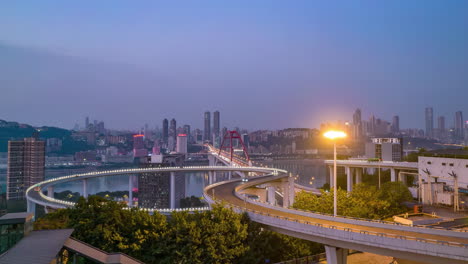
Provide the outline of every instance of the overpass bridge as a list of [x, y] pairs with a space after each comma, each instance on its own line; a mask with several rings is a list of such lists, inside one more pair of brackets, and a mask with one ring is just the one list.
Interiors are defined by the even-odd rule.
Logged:
[[[37, 204], [52, 208], [60, 208], [73, 207], [75, 203], [56, 199], [51, 195], [55, 184], [71, 181], [83, 181], [83, 196], [87, 197], [86, 188], [88, 178], [147, 173], [152, 172], [170, 172], [172, 179], [175, 172], [207, 171], [212, 173], [219, 172], [235, 172], [244, 173], [245, 179], [238, 178], [220, 182], [215, 179], [204, 190], [204, 197], [209, 204], [221, 202], [239, 212], [246, 212], [253, 221], [266, 225], [272, 230], [291, 236], [324, 244], [326, 249], [328, 263], [346, 263], [347, 250], [351, 249], [411, 260], [437, 264], [442, 263], [468, 263], [468, 230], [458, 229], [437, 229], [420, 226], [411, 227], [390, 222], [344, 217], [335, 217], [331, 215], [296, 210], [288, 208], [294, 203], [294, 178], [286, 171], [273, 168], [242, 166], [229, 160], [231, 166], [202, 166], [128, 169], [105, 171], [71, 175], [43, 181], [28, 188], [26, 195], [28, 203], [28, 210], [32, 211]], [[245, 194], [247, 190], [258, 186], [266, 186], [268, 203], [250, 199]], [[282, 189], [283, 199], [282, 207], [278, 206], [271, 202], [275, 198], [278, 188]], [[175, 209], [168, 209], [140, 208], [151, 213], [155, 211], [169, 212]], [[218, 152], [218, 158], [222, 159], [227, 158]], [[48, 195], [43, 194], [47, 189]]]
[[[353, 183], [361, 183], [362, 179], [363, 169], [389, 169], [391, 176], [391, 181], [393, 182], [401, 179], [405, 175], [399, 173], [403, 171], [408, 172], [418, 173], [418, 162], [403, 162], [381, 161], [354, 160], [337, 160], [337, 167], [344, 167], [347, 178], [347, 190], [348, 192], [352, 191]], [[325, 163], [329, 168], [330, 172], [330, 185], [333, 189], [333, 160], [326, 160]]]
[[[252, 220], [267, 226], [272, 230], [291, 236], [324, 244], [326, 249], [328, 263], [346, 263], [347, 251], [350, 249], [395, 257], [419, 262], [439, 264], [444, 263], [451, 264], [468, 263], [468, 229], [454, 229], [432, 228], [424, 226], [408, 226], [386, 221], [363, 219], [308, 212], [289, 208], [294, 200], [294, 189], [305, 189], [295, 184], [292, 176], [282, 172], [278, 175], [268, 175], [249, 178], [248, 182], [237, 179], [220, 182], [207, 186], [204, 191], [205, 198], [210, 204], [221, 202], [239, 212], [247, 212]], [[366, 168], [375, 168], [379, 167], [394, 170], [417, 171], [417, 163], [397, 162], [374, 162], [345, 160], [347, 161], [338, 161], [338, 166], [344, 166], [348, 173]], [[248, 190], [255, 187], [275, 186], [279, 182], [282, 187], [286, 181], [293, 189], [283, 187], [283, 197], [289, 198], [282, 208], [271, 202], [275, 194], [267, 188], [267, 198], [263, 201], [249, 199]], [[220, 155], [216, 148], [209, 149], [212, 155]], [[310, 188], [311, 192], [318, 194], [316, 190]], [[333, 162], [326, 161], [327, 166]], [[230, 158], [224, 156], [224, 160]]]
[[456, 229], [436, 229], [419, 226], [411, 227], [390, 222], [344, 217], [335, 217], [331, 215], [308, 212], [281, 207], [250, 199], [242, 192], [252, 187], [278, 181], [284, 181], [291, 177], [284, 173], [278, 175], [259, 176], [251, 179], [246, 183], [238, 179], [216, 183], [205, 188], [204, 193], [205, 198], [210, 204], [221, 202], [239, 212], [246, 212], [253, 221], [266, 225], [272, 230], [291, 236], [325, 244], [328, 263], [346, 263], [347, 250], [351, 249], [416, 261], [438, 264], [445, 263], [449, 264], [468, 263], [468, 230]]
[[[55, 209], [73, 207], [75, 203], [54, 198], [54, 186], [61, 183], [76, 181], [82, 181], [82, 196], [86, 198], [88, 195], [87, 189], [89, 179], [95, 178], [116, 176], [121, 175], [127, 175], [131, 176], [138, 175], [145, 173], [150, 173], [165, 172], [170, 173], [170, 202], [171, 208], [140, 208], [149, 212], [157, 211], [163, 213], [169, 213], [173, 211], [188, 210], [188, 211], [199, 210], [207, 210], [210, 208], [199, 208], [175, 209], [175, 173], [180, 172], [208, 172], [213, 175], [216, 172], [231, 172], [236, 171], [245, 173], [250, 172], [261, 174], [278, 174], [279, 170], [270, 168], [221, 166], [189, 166], [187, 167], [170, 167], [148, 168], [123, 169], [115, 170], [100, 171], [64, 176], [43, 181], [33, 185], [27, 189], [26, 194], [28, 212], [35, 212], [35, 208], [37, 204], [49, 208]], [[134, 185], [130, 179], [128, 188], [130, 195]], [[130, 202], [128, 208], [133, 207]], [[43, 194], [47, 190], [47, 195]]]

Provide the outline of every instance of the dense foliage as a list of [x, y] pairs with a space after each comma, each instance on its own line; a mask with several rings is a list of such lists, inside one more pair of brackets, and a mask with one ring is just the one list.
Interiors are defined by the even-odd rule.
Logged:
[[[352, 192], [348, 193], [342, 189], [338, 189], [337, 195], [338, 205], [338, 214], [340, 215], [363, 218], [376, 219], [381, 219], [407, 211], [406, 207], [401, 203], [412, 200], [411, 194], [406, 186], [400, 182], [387, 182], [382, 185], [380, 190], [375, 186], [364, 184], [359, 184], [355, 185]], [[332, 214], [333, 212], [333, 189], [329, 192], [322, 190], [321, 197], [304, 191], [299, 193], [296, 197], [293, 207], [299, 209]]]
[[71, 209], [61, 209], [35, 221], [35, 229], [74, 228], [74, 237], [108, 252], [122, 252], [148, 263], [265, 263], [265, 259], [274, 262], [317, 253], [323, 250], [318, 244], [285, 236], [266, 230], [261, 226], [251, 222], [247, 216], [236, 213], [220, 205], [214, 206], [212, 210], [198, 213], [177, 212], [168, 217], [157, 213], [150, 215], [146, 212], [137, 209], [127, 210], [123, 209], [124, 204], [113, 202], [97, 196], [90, 196], [87, 200], [80, 198], [77, 205]]
[[183, 208], [188, 208], [201, 207], [206, 206], [200, 198], [195, 196], [189, 196], [191, 197], [187, 197], [180, 199], [180, 207]]

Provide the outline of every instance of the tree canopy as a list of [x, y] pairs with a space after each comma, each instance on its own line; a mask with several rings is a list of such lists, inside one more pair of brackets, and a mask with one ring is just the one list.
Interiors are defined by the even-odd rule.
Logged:
[[122, 252], [146, 263], [264, 263], [267, 259], [272, 262], [276, 262], [318, 253], [324, 250], [319, 244], [286, 236], [267, 230], [261, 225], [251, 222], [246, 214], [239, 214], [221, 205], [216, 205], [209, 211], [191, 213], [183, 212], [174, 212], [169, 217], [156, 213], [152, 215], [136, 208], [130, 210], [124, 209], [125, 204], [116, 202], [97, 196], [89, 196], [88, 199], [80, 198], [74, 208], [60, 209], [37, 220], [34, 225], [36, 229], [74, 228], [72, 236], [103, 250], [110, 252]]
[[[381, 219], [407, 211], [405, 207], [401, 204], [406, 201], [412, 200], [411, 194], [406, 186], [400, 182], [387, 182], [382, 185], [380, 190], [374, 186], [361, 183], [354, 186], [352, 192], [348, 193], [340, 188], [337, 192], [338, 212], [339, 215], [372, 219]], [[293, 207], [299, 209], [332, 214], [333, 212], [333, 189], [330, 192], [321, 190], [321, 195], [319, 196], [303, 191], [297, 194]]]

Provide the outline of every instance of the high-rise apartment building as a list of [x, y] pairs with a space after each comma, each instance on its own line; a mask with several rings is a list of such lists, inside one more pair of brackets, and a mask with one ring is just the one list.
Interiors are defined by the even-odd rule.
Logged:
[[438, 127], [439, 131], [445, 131], [446, 127], [445, 129], [445, 117], [443, 116], [439, 116], [438, 119]]
[[438, 139], [442, 139], [446, 137], [445, 119], [445, 117], [443, 116], [439, 116], [437, 119], [437, 125], [438, 123], [437, 130], [437, 135]]
[[462, 111], [457, 111], [455, 114], [455, 126], [454, 124], [455, 130], [455, 135], [457, 139], [464, 139], [464, 123], [463, 118]]
[[395, 115], [397, 116], [393, 116], [392, 122], [391, 129], [393, 133], [398, 133], [400, 131], [399, 120], [399, 116]]
[[144, 135], [142, 134], [135, 134], [137, 135], [133, 135], [133, 152], [134, 158], [137, 158], [146, 156], [148, 153], [148, 152], [144, 145]]
[[362, 126], [361, 109], [357, 108], [359, 109], [356, 109], [353, 115], [353, 134], [354, 140], [359, 140], [362, 138], [363, 134]]
[[178, 134], [177, 138], [176, 151], [177, 153], [186, 154], [187, 154], [188, 150], [187, 152], [188, 138], [188, 134]]
[[369, 132], [366, 134], [374, 136], [376, 133], [376, 119], [374, 115], [370, 115], [372, 116], [369, 118], [367, 130]]
[[384, 161], [401, 161], [403, 156], [403, 138], [372, 138], [372, 142], [366, 143], [365, 150], [365, 156], [368, 158], [377, 158]]
[[427, 107], [425, 110], [425, 126], [426, 130], [425, 131], [426, 137], [431, 138], [433, 137], [433, 127], [434, 129], [433, 122], [433, 108], [431, 107]]
[[204, 136], [203, 140], [206, 141], [211, 141], [211, 113], [208, 111], [204, 113]]
[[[149, 173], [142, 173], [138, 178], [138, 199], [139, 207], [148, 208], [170, 208], [171, 204], [170, 202], [171, 196], [171, 172], [151, 172]], [[171, 154], [169, 155], [153, 155], [141, 160], [140, 166], [144, 168], [157, 167], [166, 167], [183, 166], [184, 162], [184, 155], [180, 154]], [[180, 199], [185, 198], [185, 177], [183, 173], [175, 173], [174, 180], [174, 189], [175, 206], [176, 208], [180, 206]]]
[[44, 180], [45, 168], [45, 142], [33, 137], [34, 138], [26, 138], [20, 141], [8, 141], [8, 156], [7, 179], [7, 192], [6, 196], [7, 200], [20, 200], [25, 199], [25, 192], [30, 186]]
[[464, 145], [467, 146], [468, 146], [468, 121], [465, 121], [464, 128]]
[[162, 138], [163, 142], [167, 145], [168, 141], [169, 129], [169, 123], [167, 119], [165, 119], [163, 120], [162, 131]]
[[175, 151], [175, 147], [177, 135], [177, 126], [175, 118], [171, 119], [169, 127], [169, 135], [168, 146], [170, 151]]
[[191, 126], [189, 125], [184, 125], [183, 128], [183, 134], [186, 134], [187, 136], [188, 143], [189, 142], [193, 141], [190, 139], [192, 138], [191, 133]]
[[213, 114], [213, 133], [215, 138], [219, 138], [220, 136], [220, 113], [219, 111], [215, 111]]

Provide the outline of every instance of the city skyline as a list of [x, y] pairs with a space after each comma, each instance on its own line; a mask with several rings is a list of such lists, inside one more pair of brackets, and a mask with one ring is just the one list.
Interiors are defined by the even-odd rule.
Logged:
[[468, 73], [468, 1], [413, 0], [361, 1], [260, 0], [163, 2], [150, 0], [130, 1], [74, 1], [43, 0], [0, 2], [0, 230], [0, 263], [95, 263], [269, 263], [412, 263], [443, 264], [468, 263]]
[[[367, 113], [360, 108], [356, 108], [353, 113], [349, 113], [349, 119], [331, 120], [326, 120], [322, 123], [316, 126], [297, 126], [297, 128], [303, 128], [318, 129], [325, 124], [335, 124], [337, 121], [343, 124], [348, 123], [355, 126], [359, 123], [356, 118], [366, 123], [366, 120], [379, 119], [386, 122], [390, 125], [389, 132], [395, 132], [406, 129], [418, 129], [423, 130], [426, 135], [427, 129], [427, 115], [421, 117], [425, 125], [422, 127], [409, 127], [401, 126], [400, 117], [405, 118], [405, 115], [391, 115], [389, 119], [384, 118], [381, 116], [373, 114], [363, 115], [362, 112]], [[434, 114], [433, 107], [426, 107], [425, 110], [431, 109], [432, 121], [432, 129], [438, 130], [440, 127], [442, 117], [443, 129], [457, 129], [457, 125], [462, 128], [468, 121], [462, 118], [463, 111], [456, 111], [447, 115], [440, 114], [437, 108]], [[149, 122], [144, 125], [131, 128], [116, 128], [108, 127], [106, 122], [106, 129], [121, 131], [133, 131], [137, 133], [145, 131], [148, 129], [152, 129], [160, 130], [163, 135], [163, 139], [165, 138], [164, 133], [168, 134], [168, 118], [162, 120], [162, 126], [160, 126], [161, 122]], [[219, 115], [220, 111], [216, 110], [212, 115], [218, 114], [218, 129], [223, 127], [235, 129], [236, 128], [246, 129], [250, 131], [261, 130], [275, 130], [295, 127], [277, 127], [273, 128], [265, 127], [254, 129], [242, 126], [226, 126], [224, 122], [220, 122]], [[200, 121], [199, 119], [192, 122], [180, 122], [174, 129], [186, 129], [185, 126], [191, 127], [204, 131], [207, 124], [205, 119]], [[87, 115], [82, 121], [75, 123], [72, 129], [85, 129], [88, 125], [92, 123]], [[216, 129], [215, 118], [213, 122], [209, 122], [210, 129], [209, 134], [216, 135]], [[5, 120], [8, 121], [31, 125], [38, 127], [51, 125], [45, 124], [32, 124], [23, 122], [16, 120]], [[100, 129], [104, 129], [104, 120], [99, 121], [94, 119], [95, 126], [97, 124]], [[435, 137], [438, 131], [433, 132], [429, 137]], [[211, 111], [207, 111], [203, 114], [206, 119], [207, 112], [211, 115]], [[353, 135], [354, 134], [363, 132], [352, 131]], [[174, 121], [180, 119], [173, 117]], [[357, 118], [356, 111], [359, 111]], [[357, 128], [356, 129], [361, 130], [364, 128]], [[60, 128], [71, 129], [65, 127]], [[446, 117], [449, 122], [446, 122]]]
[[[106, 122], [107, 126], [113, 128], [132, 128], [171, 116], [183, 123], [195, 124], [200, 112], [210, 109], [224, 112], [222, 126], [250, 128], [315, 127], [329, 120], [351, 120], [348, 114], [358, 107], [390, 121], [393, 115], [400, 115], [401, 127], [425, 127], [419, 110], [429, 106], [439, 110], [438, 115], [450, 116], [457, 111], [468, 112], [464, 98], [468, 95], [466, 69], [468, 39], [465, 33], [468, 2], [439, 3], [435, 1], [395, 1], [378, 5], [365, 1], [360, 6], [349, 4], [339, 6], [323, 3], [298, 2], [293, 5], [277, 2], [269, 4], [240, 2], [225, 4], [212, 2], [209, 6], [194, 4], [181, 5], [143, 2], [139, 5], [115, 2], [112, 6], [102, 3], [58, 3], [51, 1], [41, 1], [41, 9], [33, 4], [3, 3], [0, 12], [0, 29], [3, 33], [0, 42], [0, 69], [7, 74], [0, 81], [3, 93], [0, 102], [1, 118], [38, 125], [43, 124], [70, 128], [88, 114]], [[278, 106], [282, 106], [280, 119], [276, 118]], [[384, 100], [381, 94], [387, 94], [392, 100]], [[137, 113], [152, 113], [149, 118]]]

